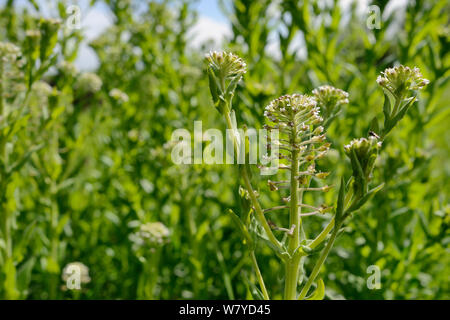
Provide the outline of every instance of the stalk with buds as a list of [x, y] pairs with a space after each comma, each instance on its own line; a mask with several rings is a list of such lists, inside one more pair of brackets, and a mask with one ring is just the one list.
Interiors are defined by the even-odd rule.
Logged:
[[[384, 109], [385, 127], [377, 133], [372, 131], [368, 138], [354, 139], [344, 147], [344, 152], [350, 160], [352, 175], [347, 181], [343, 176], [335, 205], [304, 203], [304, 192], [326, 192], [332, 187], [322, 182], [330, 173], [316, 171], [316, 161], [326, 156], [331, 145], [326, 138], [326, 130], [344, 105], [348, 103], [348, 93], [328, 85], [322, 86], [312, 91], [312, 95], [304, 94], [285, 95], [272, 101], [265, 109], [264, 116], [266, 120], [265, 128], [269, 131], [277, 130], [278, 135], [268, 135], [268, 149], [275, 146], [279, 151], [276, 155], [279, 166], [285, 176], [279, 181], [268, 180], [268, 190], [282, 192], [287, 189], [289, 194], [283, 198], [285, 204], [263, 209], [258, 199], [258, 194], [252, 186], [250, 168], [247, 164], [240, 166], [245, 192], [257, 222], [264, 232], [259, 232], [251, 224], [252, 219], [245, 213], [239, 215], [230, 212], [250, 252], [251, 261], [261, 290], [257, 292], [257, 298], [270, 299], [269, 291], [264, 282], [263, 275], [259, 269], [255, 253], [257, 242], [267, 243], [280, 258], [285, 267], [285, 276], [284, 299], [324, 299], [325, 289], [322, 279], [317, 280], [321, 268], [348, 218], [365, 204], [383, 185], [370, 189], [371, 176], [384, 138], [405, 114], [416, 98], [414, 92], [427, 84], [429, 80], [423, 79], [418, 69], [401, 66], [384, 71], [377, 81], [386, 91], [386, 100]], [[244, 143], [238, 133], [232, 102], [233, 96], [238, 83], [246, 72], [246, 64], [242, 59], [231, 53], [221, 52], [211, 52], [206, 58], [211, 93], [215, 107], [224, 116], [228, 129], [235, 133], [232, 137], [236, 158], [240, 149], [239, 144]], [[302, 219], [331, 211], [332, 217], [327, 225], [314, 239], [308, 239], [303, 229]], [[265, 217], [272, 211], [286, 211], [289, 215], [289, 226], [279, 227]], [[303, 287], [301, 282], [306, 275], [301, 274], [305, 259], [314, 252], [320, 252], [319, 256]], [[284, 232], [282, 241], [275, 236], [274, 231]], [[310, 294], [311, 286], [316, 282], [316, 290]], [[394, 99], [394, 109], [390, 108], [389, 100]]]

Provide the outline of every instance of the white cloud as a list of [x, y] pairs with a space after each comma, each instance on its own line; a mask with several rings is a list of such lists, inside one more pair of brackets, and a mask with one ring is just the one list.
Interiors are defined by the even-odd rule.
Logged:
[[[108, 28], [112, 23], [111, 19], [104, 10], [93, 8], [89, 12], [84, 18], [82, 15], [82, 27], [87, 40], [81, 45], [79, 55], [76, 61], [76, 65], [82, 70], [94, 70], [98, 65], [98, 59], [94, 52], [87, 44], [87, 42], [92, 41]], [[198, 49], [205, 45], [207, 50], [220, 50], [225, 39], [231, 37], [232, 33], [230, 25], [225, 23], [216, 21], [206, 16], [200, 16], [197, 21], [197, 22], [189, 32], [187, 36], [188, 44], [191, 48]]]
[[95, 53], [94, 50], [87, 45], [88, 42], [93, 40], [96, 38], [109, 27], [112, 25], [112, 20], [104, 10], [95, 7], [90, 9], [86, 15], [87, 16], [83, 16], [83, 12], [81, 12], [81, 24], [84, 31], [85, 39], [81, 45], [79, 54], [76, 63], [77, 67], [83, 70], [93, 70], [97, 68], [99, 63], [98, 58]]
[[194, 48], [199, 48], [203, 45], [207, 45], [207, 49], [216, 50], [220, 49], [222, 44], [225, 39], [231, 37], [232, 33], [231, 28], [228, 24], [221, 22], [216, 21], [208, 17], [204, 16], [199, 16], [198, 21], [190, 31], [187, 36], [189, 40], [189, 45]]
[[82, 23], [82, 27], [85, 31], [85, 35], [88, 41], [90, 41], [96, 38], [104, 31], [110, 26], [112, 25], [112, 19], [105, 10], [93, 7], [95, 8], [89, 10], [86, 16], [83, 16], [83, 12], [81, 13]]

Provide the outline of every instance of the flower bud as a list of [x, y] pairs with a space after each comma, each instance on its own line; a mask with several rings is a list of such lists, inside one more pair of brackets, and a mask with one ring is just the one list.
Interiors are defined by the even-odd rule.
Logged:
[[352, 140], [349, 145], [344, 146], [345, 153], [350, 158], [352, 166], [353, 174], [355, 181], [354, 187], [356, 193], [363, 194], [366, 192], [367, 183], [369, 180], [374, 167], [375, 161], [377, 157], [379, 148], [381, 147], [381, 142], [376, 138], [372, 136], [367, 139], [363, 138]]
[[59, 27], [60, 27], [62, 22], [57, 19], [40, 19], [40, 31], [41, 35], [40, 50], [40, 59], [42, 63], [47, 60], [53, 52], [53, 50], [56, 46]]
[[268, 180], [268, 185], [270, 190], [273, 191], [277, 191], [278, 189], [278, 188], [275, 183], [270, 180]]
[[58, 66], [58, 70], [59, 68], [60, 72], [67, 76], [68, 75], [75, 76], [78, 74], [78, 70], [76, 66], [72, 63], [67, 61], [62, 61]]
[[420, 90], [426, 86], [430, 82], [422, 76], [420, 71], [417, 67], [411, 68], [406, 66], [400, 65], [393, 68], [388, 68], [378, 76], [377, 81], [378, 84], [393, 95], [396, 98], [400, 99], [404, 99], [411, 95], [412, 91], [416, 90]]
[[96, 74], [92, 73], [84, 73], [77, 79], [76, 88], [79, 90], [83, 93], [95, 93], [101, 90], [102, 84], [102, 81]]
[[29, 57], [31, 61], [29, 62], [32, 63], [38, 59], [39, 55], [39, 44], [41, 36], [41, 32], [38, 30], [27, 30], [26, 32], [26, 36], [24, 48], [24, 52], [25, 56]]
[[109, 92], [109, 96], [117, 102], [117, 103], [121, 104], [125, 103], [129, 101], [129, 98], [127, 94], [120, 90], [116, 88], [114, 88]]
[[214, 104], [220, 112], [231, 112], [230, 107], [231, 100], [234, 95], [234, 92], [238, 83], [246, 72], [246, 63], [236, 55], [226, 52], [220, 52], [212, 51], [206, 56], [207, 70], [208, 72], [210, 89]]
[[341, 106], [349, 103], [348, 97], [348, 93], [340, 89], [338, 89], [329, 85], [325, 85], [320, 87], [313, 90], [312, 92], [318, 103], [318, 105], [325, 120], [327, 120], [338, 112]]
[[167, 241], [170, 234], [169, 230], [163, 223], [159, 222], [154, 222], [152, 223], [148, 223], [140, 225], [139, 235], [144, 241], [151, 245], [157, 246], [161, 245]]

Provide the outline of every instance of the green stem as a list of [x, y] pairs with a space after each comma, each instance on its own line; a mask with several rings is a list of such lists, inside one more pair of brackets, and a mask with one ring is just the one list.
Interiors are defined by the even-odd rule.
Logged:
[[[16, 268], [13, 259], [13, 247], [11, 229], [12, 223], [12, 212], [8, 209], [6, 194], [8, 183], [7, 179], [8, 157], [6, 147], [6, 141], [7, 137], [2, 133], [0, 137], [0, 161], [2, 162], [1, 169], [1, 174], [0, 189], [1, 195], [0, 199], [1, 219], [1, 231], [5, 245], [4, 250], [4, 255], [2, 255], [3, 266], [3, 271], [5, 279], [3, 284], [4, 288], [4, 295], [6, 299], [18, 299], [18, 294], [16, 288]], [[4, 65], [0, 58], [0, 121], [5, 121], [6, 112], [4, 98]]]
[[3, 97], [4, 93], [4, 79], [3, 75], [4, 71], [4, 67], [3, 63], [0, 58], [0, 116], [2, 116], [3, 118], [4, 112], [4, 101]]
[[[309, 246], [312, 249], [316, 248], [320, 244], [325, 240], [329, 233], [333, 230], [333, 232], [326, 246], [322, 252], [321, 255], [316, 263], [310, 276], [307, 282], [303, 288], [300, 294], [298, 299], [304, 299], [309, 289], [317, 276], [319, 272], [321, 267], [326, 259], [335, 241], [340, 228], [342, 227], [344, 221], [340, 221], [339, 225], [335, 227], [335, 219], [334, 216], [329, 223], [324, 229], [313, 241]], [[344, 216], [345, 214], [345, 210], [349, 208], [352, 204], [359, 200], [354, 198], [351, 202], [354, 194], [352, 187], [346, 195], [344, 203]]]
[[333, 217], [331, 221], [328, 224], [322, 231], [313, 241], [309, 246], [312, 249], [314, 249], [325, 240], [327, 236], [331, 231], [333, 228], [335, 224], [335, 218]]
[[[298, 205], [302, 200], [303, 192], [299, 192], [299, 182], [297, 178], [298, 173], [299, 151], [295, 149], [292, 153], [292, 163], [290, 193], [291, 197], [290, 202], [290, 207], [289, 228], [293, 228], [292, 234], [288, 236], [288, 250], [290, 257], [286, 262], [286, 275], [284, 297], [287, 300], [293, 300], [296, 296], [300, 260], [301, 256], [294, 254], [300, 243], [300, 227], [301, 221], [300, 217], [301, 209]], [[296, 133], [294, 131], [293, 136], [295, 140]], [[292, 141], [294, 145], [296, 141]]]
[[[333, 217], [328, 224], [322, 231], [313, 241], [309, 246], [312, 249], [314, 249], [324, 241], [328, 235], [332, 230], [335, 224], [335, 217]], [[349, 208], [351, 204], [352, 203], [350, 203], [353, 198], [354, 193], [352, 187], [348, 192], [345, 197], [344, 206], [345, 210]]]
[[50, 276], [50, 299], [56, 299], [58, 294], [58, 285], [59, 279], [58, 274], [54, 268], [58, 266], [58, 253], [59, 241], [57, 231], [59, 212], [56, 196], [53, 194], [52, 198], [50, 222], [51, 234], [51, 240], [50, 255], [52, 263], [52, 268]]
[[322, 252], [320, 256], [318, 261], [317, 261], [309, 278], [307, 282], [301, 291], [299, 296], [298, 298], [299, 300], [303, 300], [306, 296], [312, 284], [316, 278], [322, 266], [335, 242], [337, 235], [340, 226], [339, 226], [335, 228], [325, 248]]
[[[249, 175], [245, 166], [243, 166], [242, 171], [242, 177], [244, 181], [245, 187], [249, 193], [250, 199], [255, 210], [256, 217], [261, 224], [267, 235], [270, 242], [281, 252], [283, 252], [283, 249], [281, 245], [274, 235], [265, 217], [262, 209], [257, 199], [250, 180]], [[234, 130], [232, 124], [231, 118], [229, 113], [225, 111], [225, 117], [228, 129]], [[236, 138], [233, 133], [233, 142], [235, 153], [236, 158], [238, 154], [238, 144]]]
[[397, 98], [396, 97], [394, 107], [391, 115], [393, 118], [397, 114], [400, 104], [402, 100], [402, 98]]
[[262, 275], [258, 266], [258, 265], [254, 251], [253, 249], [251, 252], [251, 258], [253, 266], [255, 270], [256, 274], [262, 293], [265, 300], [270, 300], [269, 295], [265, 286], [265, 284]]

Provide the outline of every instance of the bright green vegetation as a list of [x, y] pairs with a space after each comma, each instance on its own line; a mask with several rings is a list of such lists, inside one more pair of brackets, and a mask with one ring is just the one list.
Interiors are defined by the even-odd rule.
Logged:
[[[360, 16], [352, 6], [345, 13], [333, 2], [327, 8], [313, 1], [284, 0], [276, 9], [270, 0], [235, 0], [225, 6], [233, 32], [222, 48], [247, 63], [233, 70], [232, 77], [210, 89], [210, 80], [219, 75], [204, 60], [206, 48], [191, 48], [188, 44], [196, 18], [193, 1], [145, 1], [118, 0], [90, 1], [109, 9], [115, 24], [89, 44], [99, 58], [99, 69], [87, 73], [73, 67], [84, 37], [82, 30], [70, 30], [65, 27], [67, 3], [60, 0], [49, 20], [35, 1], [29, 1], [35, 9], [28, 11], [8, 0], [0, 6], [0, 299], [257, 299], [262, 298], [449, 299], [450, 154], [449, 150], [450, 96], [450, 35], [448, 25], [449, 1], [410, 1], [403, 17], [383, 17], [380, 29], [367, 29], [365, 15]], [[306, 118], [309, 132], [301, 125], [282, 133], [293, 147], [310, 139], [305, 135], [313, 132], [320, 145], [306, 143], [311, 156], [303, 159], [314, 164], [314, 172], [306, 165], [293, 166], [285, 191], [278, 184], [283, 174], [263, 178], [255, 166], [215, 165], [175, 165], [171, 158], [171, 132], [180, 127], [193, 132], [194, 121], [203, 120], [203, 129], [235, 127], [232, 109], [239, 127], [258, 128], [278, 125], [273, 120], [299, 117], [302, 110], [314, 108], [311, 98], [315, 98], [321, 119]], [[82, 271], [81, 290], [69, 290], [65, 287], [73, 266]], [[381, 288], [374, 290], [367, 286], [371, 265], [381, 269]], [[302, 163], [302, 151], [294, 147], [285, 152], [291, 163]], [[371, 1], [384, 12], [387, 1]], [[217, 90], [222, 90], [231, 82], [230, 91], [221, 97]], [[400, 64], [410, 69], [385, 70]], [[412, 68], [417, 66], [427, 83]], [[299, 110], [286, 108], [287, 102]], [[297, 50], [300, 37], [303, 49]]]

